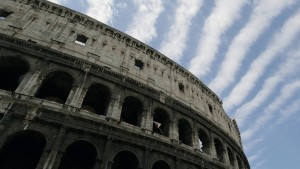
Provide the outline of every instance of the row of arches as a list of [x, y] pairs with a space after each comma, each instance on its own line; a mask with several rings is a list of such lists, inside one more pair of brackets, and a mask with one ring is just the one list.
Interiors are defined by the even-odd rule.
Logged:
[[[75, 80], [73, 76], [66, 72], [62, 71], [53, 71], [46, 75], [34, 96], [38, 98], [56, 102], [61, 104], [65, 104], [73, 87]], [[11, 91], [15, 91], [26, 74], [30, 69], [28, 63], [20, 58], [14, 57], [6, 57], [2, 56], [0, 64], [0, 80], [4, 83], [0, 83], [0, 89]], [[81, 109], [100, 115], [106, 116], [111, 101], [112, 93], [110, 88], [105, 85], [97, 83], [94, 83], [89, 86], [82, 102]], [[196, 134], [198, 136], [199, 144], [199, 149], [208, 155], [215, 156], [219, 159], [220, 162], [225, 162], [225, 153], [228, 156], [230, 164], [233, 165], [235, 160], [240, 161], [238, 157], [234, 158], [235, 157], [230, 149], [226, 150], [222, 142], [217, 138], [212, 138], [206, 130], [199, 128]], [[138, 98], [134, 96], [127, 96], [120, 102], [122, 103], [119, 120], [132, 125], [141, 127], [142, 120], [145, 109], [142, 101]], [[170, 132], [174, 127], [172, 120], [171, 113], [162, 108], [158, 107], [153, 110], [152, 121], [152, 132], [163, 136], [170, 137]], [[186, 118], [180, 118], [176, 122], [178, 137], [179, 141], [184, 144], [190, 146], [195, 146], [194, 132], [191, 124]]]
[[[18, 132], [10, 136], [4, 143], [0, 150], [0, 167], [3, 169], [35, 169], [40, 161], [46, 145], [46, 140], [43, 134], [30, 130]], [[72, 143], [68, 146], [60, 160], [60, 163], [58, 169], [94, 169], [94, 168], [98, 154], [96, 149], [94, 145], [88, 141], [84, 140], [79, 140]], [[137, 157], [133, 152], [127, 150], [123, 150], [118, 152], [114, 155], [113, 162], [110, 169], [136, 169], [140, 168], [140, 163]], [[171, 169], [168, 163], [163, 160], [158, 160], [152, 164], [152, 169]]]

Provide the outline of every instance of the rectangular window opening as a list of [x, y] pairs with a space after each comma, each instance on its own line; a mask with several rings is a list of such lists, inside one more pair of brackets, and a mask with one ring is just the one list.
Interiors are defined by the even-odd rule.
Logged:
[[2, 9], [0, 11], [0, 20], [2, 20], [6, 19], [9, 15], [13, 13], [14, 12], [9, 12]]
[[183, 92], [184, 92], [184, 85], [181, 83], [179, 83], [179, 87], [178, 85], [180, 91]]
[[85, 46], [88, 39], [86, 36], [78, 34], [76, 39], [75, 42], [75, 43], [80, 45]]
[[142, 70], [144, 66], [144, 62], [140, 61], [142, 60], [135, 59], [135, 67], [139, 69], [140, 70]]

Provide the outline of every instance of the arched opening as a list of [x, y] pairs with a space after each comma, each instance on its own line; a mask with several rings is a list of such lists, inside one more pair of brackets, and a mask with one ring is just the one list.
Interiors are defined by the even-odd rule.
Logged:
[[224, 162], [224, 149], [222, 144], [220, 140], [219, 139], [215, 139], [214, 141], [216, 153], [217, 154], [217, 158], [218, 158], [220, 162]]
[[65, 153], [62, 158], [58, 169], [92, 169], [94, 165], [96, 160], [97, 152], [94, 146], [90, 143], [86, 141], [80, 140], [82, 141], [77, 141], [68, 146], [68, 147]]
[[29, 65], [24, 61], [19, 58], [15, 57], [7, 57], [4, 56], [0, 57], [0, 89], [6, 90], [9, 91], [15, 91], [21, 82], [26, 73], [29, 71]]
[[110, 91], [106, 86], [98, 84], [94, 84], [90, 86], [87, 92], [82, 105], [82, 109], [84, 109], [93, 113], [95, 113], [101, 115], [105, 115], [107, 110], [111, 94], [110, 95]]
[[152, 169], [170, 169], [169, 165], [164, 161], [162, 160], [160, 160], [156, 162], [155, 163], [152, 167]]
[[184, 119], [180, 119], [178, 123], [179, 136], [179, 140], [184, 144], [191, 146], [192, 146], [192, 129], [188, 121]]
[[241, 159], [237, 156], [236, 156], [238, 167], [238, 169], [243, 169], [243, 165]]
[[154, 111], [153, 120], [153, 132], [166, 136], [170, 135], [169, 134], [169, 117], [165, 110], [164, 110], [160, 108], [156, 108]]
[[234, 157], [232, 152], [230, 148], [227, 148], [228, 155], [230, 164], [232, 166], [234, 166]]
[[60, 71], [55, 71], [57, 72], [53, 72], [47, 75], [40, 88], [37, 94], [36, 93], [36, 97], [47, 100], [52, 101], [63, 104], [67, 99], [71, 89], [74, 80], [72, 76], [67, 73]]
[[1, 149], [0, 154], [0, 168], [3, 169], [35, 169], [39, 161], [44, 149], [46, 142], [45, 137], [40, 133], [33, 131], [21, 131], [9, 137]]
[[123, 121], [130, 124], [137, 126], [140, 126], [141, 118], [141, 116], [143, 112], [143, 106], [142, 102], [141, 102], [136, 98], [132, 96], [131, 96], [124, 98], [124, 102], [122, 106], [121, 119], [121, 121]]
[[114, 157], [112, 167], [111, 169], [125, 169], [123, 168], [130, 169], [137, 169], [139, 166], [139, 162], [137, 158], [132, 152], [126, 151], [121, 151]]
[[208, 136], [204, 130], [200, 129], [199, 128], [198, 133], [200, 148], [204, 153], [209, 154], [210, 154], [210, 141]]

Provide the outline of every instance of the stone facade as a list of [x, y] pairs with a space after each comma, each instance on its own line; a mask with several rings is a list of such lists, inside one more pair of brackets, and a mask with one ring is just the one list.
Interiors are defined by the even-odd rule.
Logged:
[[242, 147], [239, 130], [235, 121], [229, 118], [223, 110], [221, 100], [214, 93], [192, 74], [165, 56], [143, 43], [119, 31], [82, 14], [64, 7], [42, 0], [2, 0], [0, 4], [0, 94], [0, 168], [22, 168], [65, 169], [69, 168], [88, 169], [118, 169], [124, 167], [130, 168], [157, 169], [161, 168], [178, 169], [194, 169], [198, 168], [215, 169], [246, 169], [250, 168]]

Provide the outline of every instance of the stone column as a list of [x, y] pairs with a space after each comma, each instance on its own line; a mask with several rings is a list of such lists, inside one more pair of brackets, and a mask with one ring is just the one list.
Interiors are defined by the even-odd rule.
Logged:
[[101, 169], [109, 169], [110, 166], [108, 166], [110, 154], [112, 144], [113, 140], [111, 137], [108, 137], [106, 142], [105, 147], [103, 154], [103, 159], [101, 165]]
[[230, 166], [231, 166], [229, 158], [227, 149], [227, 145], [224, 144], [223, 147], [223, 156], [224, 160], [223, 160], [225, 164], [229, 165]]
[[119, 86], [115, 86], [114, 91], [114, 93], [112, 95], [107, 112], [107, 118], [112, 120], [115, 121], [120, 121], [121, 112], [122, 108], [123, 101], [121, 100], [122, 96], [122, 91], [121, 93], [122, 88]]
[[43, 160], [40, 161], [37, 168], [46, 169], [54, 169], [59, 166], [56, 166], [53, 164], [57, 163], [56, 159], [59, 159], [60, 162], [60, 158], [57, 157], [62, 156], [62, 153], [59, 152], [60, 146], [62, 143], [62, 139], [63, 141], [66, 132], [66, 128], [65, 127], [61, 127], [59, 131], [55, 141], [54, 142], [50, 151], [50, 153], [44, 152], [47, 154], [49, 154], [48, 157]]
[[79, 108], [80, 108], [85, 96], [85, 93], [88, 91], [86, 90], [88, 89], [84, 88], [87, 78], [88, 74], [90, 70], [90, 65], [85, 65], [87, 66], [83, 69], [84, 73], [84, 76], [81, 82], [82, 83], [80, 83], [76, 85], [73, 84], [73, 86], [70, 92], [67, 100], [66, 103], [67, 104], [74, 107]]
[[16, 90], [16, 93], [20, 93], [21, 94], [30, 96], [34, 96], [36, 92], [42, 83], [45, 77], [42, 76], [43, 71], [44, 73], [45, 68], [47, 68], [47, 64], [44, 62], [35, 67], [32, 71], [28, 72], [23, 79]]
[[[179, 142], [179, 136], [178, 125], [178, 121], [176, 117], [174, 115], [173, 119], [170, 120], [170, 137], [172, 141], [178, 144], [179, 144], [180, 140]], [[175, 114], [174, 111], [173, 114]]]
[[193, 147], [196, 152], [201, 152], [200, 148], [199, 139], [197, 125], [195, 124], [197, 124], [193, 119], [193, 126], [192, 130], [193, 138], [192, 136], [193, 140]]
[[146, 133], [151, 134], [152, 132], [153, 121], [152, 112], [152, 100], [150, 99], [146, 99], [144, 103], [144, 107], [141, 121], [141, 125], [142, 131], [143, 129]]
[[151, 149], [147, 148], [145, 148], [144, 155], [144, 159], [143, 157], [144, 161], [143, 166], [141, 166], [141, 168], [146, 169], [150, 169], [149, 162], [150, 157]]

